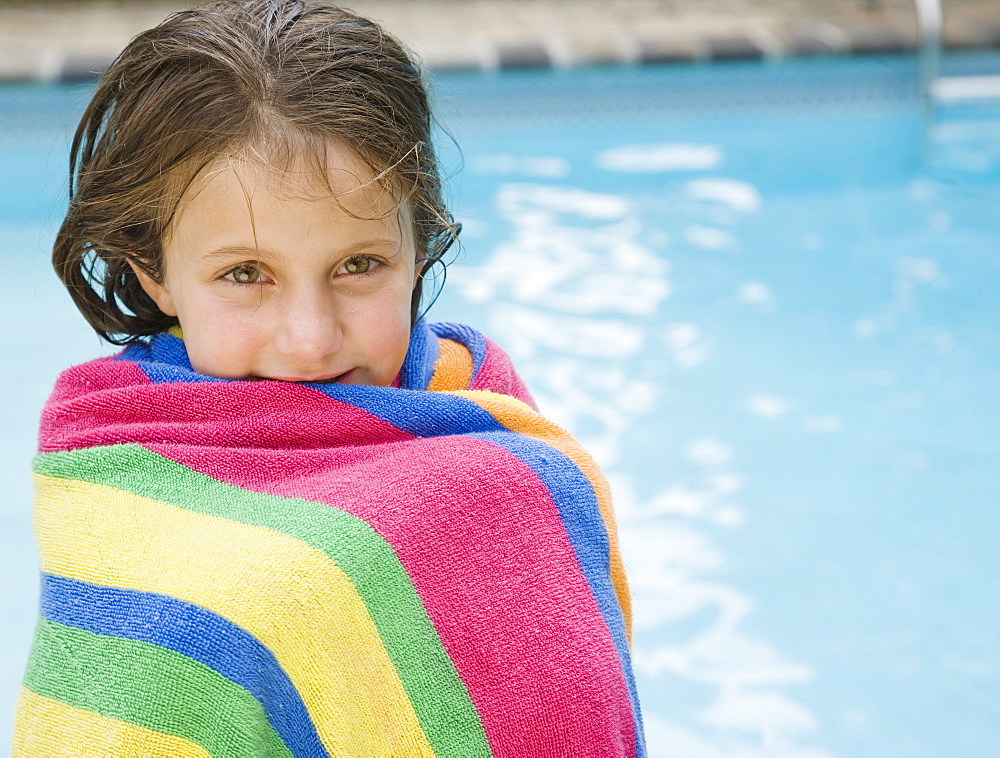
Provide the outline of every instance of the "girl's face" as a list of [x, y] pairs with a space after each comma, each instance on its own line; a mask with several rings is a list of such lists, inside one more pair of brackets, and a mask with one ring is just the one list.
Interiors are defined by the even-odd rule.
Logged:
[[[199, 373], [222, 378], [262, 378], [295, 381], [319, 381], [390, 386], [401, 367], [409, 344], [411, 295], [419, 272], [408, 209], [377, 183], [364, 186], [374, 178], [369, 168], [349, 150], [333, 143], [328, 147], [327, 184], [304, 159], [293, 161], [288, 171], [276, 176], [275, 171], [251, 160], [221, 159], [185, 192], [164, 242], [163, 277], [159, 283], [135, 269], [143, 287], [164, 313], [178, 317], [192, 366]], [[330, 197], [331, 187], [341, 200]]]

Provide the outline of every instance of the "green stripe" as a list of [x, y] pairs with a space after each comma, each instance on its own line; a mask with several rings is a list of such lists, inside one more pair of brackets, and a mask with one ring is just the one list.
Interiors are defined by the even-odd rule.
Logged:
[[33, 463], [35, 472], [53, 477], [88, 481], [175, 505], [199, 513], [271, 529], [298, 539], [323, 553], [350, 578], [368, 610], [434, 753], [442, 758], [486, 758], [492, 755], [479, 716], [413, 585], [390, 545], [363, 520], [327, 504], [251, 492], [198, 473], [140, 446], [128, 444], [38, 455]]
[[271, 726], [260, 704], [248, 691], [207, 666], [174, 651], [137, 640], [102, 635], [40, 618], [25, 678], [25, 686], [36, 693], [78, 708], [186, 739], [205, 748], [215, 758], [244, 758], [251, 755], [293, 756]]

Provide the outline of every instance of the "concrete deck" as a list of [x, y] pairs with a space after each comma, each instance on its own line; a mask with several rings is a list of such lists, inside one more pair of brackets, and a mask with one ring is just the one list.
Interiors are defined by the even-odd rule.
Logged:
[[[566, 67], [591, 64], [641, 63], [830, 54], [893, 53], [915, 48], [919, 37], [913, 0], [503, 0], [347, 0], [344, 5], [381, 22], [408, 43], [430, 68], [495, 70], [534, 67]], [[90, 78], [105, 68], [131, 37], [175, 11], [198, 3], [163, 0], [106, 0], [102, 2], [0, 2], [0, 80], [74, 80]], [[1000, 47], [1000, 0], [944, 0], [945, 43], [952, 48]]]

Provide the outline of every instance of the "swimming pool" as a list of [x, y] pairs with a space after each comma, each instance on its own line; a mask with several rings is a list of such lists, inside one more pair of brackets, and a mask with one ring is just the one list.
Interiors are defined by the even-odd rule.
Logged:
[[[899, 57], [472, 76], [438, 76], [439, 111], [462, 148], [464, 165], [445, 139], [446, 164], [456, 172], [452, 204], [465, 225], [464, 250], [432, 315], [480, 325], [511, 352], [544, 410], [579, 435], [604, 464], [613, 485], [636, 605], [635, 659], [651, 755], [675, 758], [994, 756], [1000, 749], [1000, 637], [997, 490], [1000, 334], [1000, 106], [985, 104], [942, 108], [925, 124], [913, 59]], [[57, 370], [102, 351], [48, 270], [47, 253], [60, 210], [68, 137], [88, 90], [26, 86], [0, 89], [0, 167], [8, 181], [0, 192], [0, 229], [6, 267], [3, 468], [9, 496], [0, 514], [0, 571], [11, 590], [0, 629], [0, 704], [4, 742], [34, 614], [36, 581], [29, 527], [28, 465], [37, 413]], [[964, 67], [1000, 70], [1000, 56], [982, 54], [957, 61]]]

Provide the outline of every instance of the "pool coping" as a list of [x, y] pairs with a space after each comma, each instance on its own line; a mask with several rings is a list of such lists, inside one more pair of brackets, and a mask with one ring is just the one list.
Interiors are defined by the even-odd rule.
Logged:
[[[504, 71], [602, 65], [642, 65], [836, 55], [894, 54], [911, 52], [920, 45], [913, 0], [786, 0], [778, 4], [760, 0], [511, 0], [501, 3], [484, 0], [359, 0], [350, 4], [354, 10], [377, 20], [400, 35], [430, 70]], [[108, 2], [32, 2], [0, 5], [0, 81], [74, 82], [95, 79], [117, 55], [131, 37], [174, 11], [198, 3], [161, 0], [112, 0]], [[947, 49], [1000, 49], [1000, 3], [995, 0], [962, 0], [945, 8], [944, 42]]]

